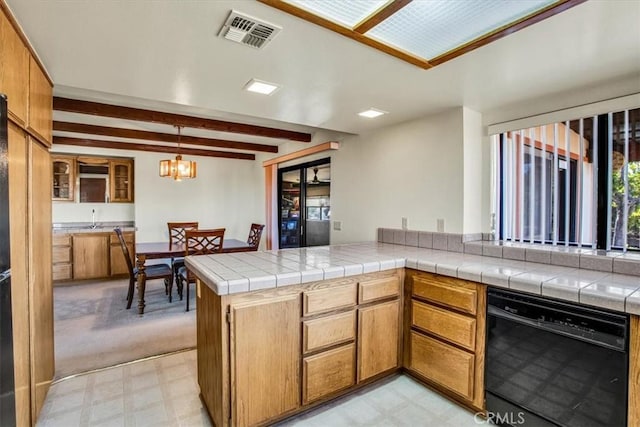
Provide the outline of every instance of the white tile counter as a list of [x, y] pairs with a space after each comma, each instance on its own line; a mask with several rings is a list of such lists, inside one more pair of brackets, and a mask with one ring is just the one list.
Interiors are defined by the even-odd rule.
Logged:
[[186, 264], [206, 284], [219, 295], [238, 293], [285, 286], [404, 267], [465, 279], [490, 285], [640, 315], [640, 277], [544, 264], [383, 243], [369, 242], [364, 243], [260, 252], [246, 252], [186, 257]]

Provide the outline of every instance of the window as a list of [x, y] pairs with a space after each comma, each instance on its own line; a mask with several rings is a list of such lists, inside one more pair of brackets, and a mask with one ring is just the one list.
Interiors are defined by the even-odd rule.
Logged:
[[603, 249], [640, 250], [640, 108], [507, 132], [492, 136], [496, 155], [496, 216], [498, 237], [506, 241], [581, 246]]

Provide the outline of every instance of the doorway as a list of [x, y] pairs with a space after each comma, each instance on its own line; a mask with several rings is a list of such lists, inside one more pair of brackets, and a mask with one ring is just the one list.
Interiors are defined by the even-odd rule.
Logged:
[[278, 170], [278, 184], [279, 238], [280, 248], [292, 248], [328, 245], [330, 241], [330, 220], [331, 216], [330, 201], [330, 187], [331, 180], [330, 157], [315, 161]]

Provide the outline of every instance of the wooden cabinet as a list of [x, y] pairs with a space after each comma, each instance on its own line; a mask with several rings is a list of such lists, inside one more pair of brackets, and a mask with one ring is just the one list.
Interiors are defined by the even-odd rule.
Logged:
[[53, 256], [52, 260], [53, 264], [53, 280], [56, 281], [67, 280], [72, 279], [72, 236], [68, 234], [54, 234], [52, 240], [53, 251]]
[[350, 387], [355, 384], [355, 378], [354, 371], [356, 360], [356, 348], [354, 343], [346, 345], [312, 356], [308, 357], [303, 360], [303, 404], [311, 403], [339, 391]]
[[52, 201], [69, 201], [101, 203], [134, 203], [134, 159], [112, 158], [92, 156], [78, 156], [66, 154], [68, 155], [52, 155], [53, 167]]
[[486, 310], [486, 290], [483, 285], [459, 279], [423, 272], [407, 270], [405, 286], [411, 298], [407, 303], [407, 308], [410, 314], [407, 325], [410, 329], [406, 335], [405, 346], [409, 349], [405, 364], [409, 372], [474, 410], [484, 410], [484, 357]]
[[29, 89], [29, 65], [30, 58], [28, 50], [11, 24], [8, 17], [4, 13], [0, 13], [0, 51], [1, 55], [0, 68], [0, 92], [7, 94], [9, 113], [14, 121], [23, 127], [27, 122], [27, 112]]
[[52, 380], [54, 371], [51, 227], [51, 207], [52, 165], [49, 151], [52, 129], [52, 85], [35, 59], [35, 54], [27, 43], [27, 39], [6, 7], [2, 6], [0, 10], [0, 92], [7, 94], [9, 114], [8, 132], [10, 244], [11, 248], [12, 286], [12, 315], [16, 424], [20, 426], [35, 425], [39, 413]]
[[29, 148], [26, 135], [22, 129], [10, 122], [8, 129], [8, 159], [11, 165], [9, 169], [10, 231], [10, 238], [12, 286], [11, 296], [12, 302], [12, 313], [14, 364], [15, 397], [16, 407], [16, 425], [21, 426], [31, 425], [31, 409], [30, 342], [29, 305], [29, 286], [28, 263], [29, 256], [28, 215], [27, 183], [28, 178]]
[[73, 237], [73, 276], [74, 280], [100, 278], [109, 277], [109, 243], [108, 236], [102, 233], [87, 233], [83, 234], [75, 234]]
[[247, 426], [265, 422], [282, 414], [297, 409], [300, 404], [300, 299], [299, 294], [241, 305], [232, 306], [232, 331], [233, 347], [231, 371], [233, 385], [232, 394], [234, 425]]
[[53, 155], [52, 158], [52, 174], [53, 178], [52, 195], [52, 200], [63, 201], [73, 201], [75, 197], [75, 161], [74, 157], [58, 156]]
[[110, 175], [110, 202], [116, 202], [133, 203], [133, 160], [111, 160], [109, 173]]
[[[110, 275], [111, 277], [123, 275], [127, 275], [129, 273], [127, 264], [120, 243], [116, 234], [111, 232], [110, 239]], [[123, 236], [129, 251], [131, 257], [135, 257], [135, 245], [134, 240], [135, 232], [123, 232]], [[132, 262], [136, 262], [133, 259]]]
[[343, 313], [311, 320], [303, 321], [303, 353], [305, 354], [347, 342], [354, 341], [356, 337], [356, 313], [354, 309]]
[[474, 395], [474, 378], [475, 358], [474, 354], [464, 351], [436, 339], [411, 331], [411, 369], [434, 382], [447, 388], [468, 400], [472, 400]]
[[30, 251], [29, 255], [30, 301], [31, 346], [33, 354], [31, 363], [32, 367], [32, 381], [34, 386], [33, 403], [33, 417], [36, 418], [43, 404], [54, 375], [53, 295], [52, 279], [51, 222], [52, 215], [49, 189], [51, 185], [51, 164], [49, 150], [30, 137], [31, 171], [29, 202], [31, 209], [29, 217]]
[[31, 57], [29, 71], [29, 91], [28, 130], [32, 133], [37, 136], [39, 140], [47, 146], [51, 146], [52, 136], [52, 118], [53, 106], [52, 87], [46, 76], [33, 57]]
[[[128, 267], [119, 241], [115, 232], [87, 232], [83, 233], [71, 233], [67, 234], [57, 233], [53, 235], [53, 281], [71, 280], [96, 279], [123, 276], [128, 275]], [[135, 256], [135, 232], [130, 231], [122, 233], [131, 256]]]
[[398, 299], [390, 302], [378, 304], [364, 308], [358, 309], [358, 381], [360, 382], [395, 368], [399, 366], [400, 303]]

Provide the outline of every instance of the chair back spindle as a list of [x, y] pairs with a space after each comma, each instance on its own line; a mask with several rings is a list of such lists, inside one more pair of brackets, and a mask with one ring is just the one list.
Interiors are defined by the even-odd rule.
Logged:
[[251, 225], [250, 232], [248, 237], [247, 242], [253, 250], [257, 250], [260, 242], [262, 233], [265, 225], [253, 223]]
[[189, 230], [197, 230], [199, 226], [199, 222], [168, 222], [169, 237], [170, 247], [171, 247], [175, 244], [184, 244], [186, 241], [185, 231]]

